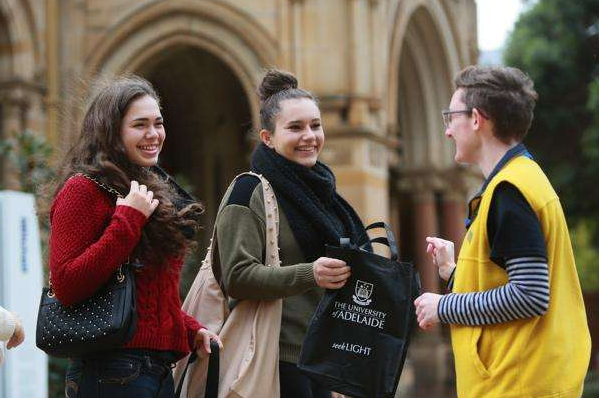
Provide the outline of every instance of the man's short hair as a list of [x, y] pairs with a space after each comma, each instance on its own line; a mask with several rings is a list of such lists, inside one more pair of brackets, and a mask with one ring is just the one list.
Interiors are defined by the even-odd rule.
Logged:
[[527, 134], [532, 122], [535, 103], [538, 96], [534, 88], [533, 81], [519, 69], [512, 67], [495, 67], [469, 66], [457, 74], [454, 82], [457, 88], [463, 90], [462, 100], [468, 108], [477, 108], [492, 120], [494, 127], [494, 135], [503, 142], [508, 143], [513, 139], [521, 142]]

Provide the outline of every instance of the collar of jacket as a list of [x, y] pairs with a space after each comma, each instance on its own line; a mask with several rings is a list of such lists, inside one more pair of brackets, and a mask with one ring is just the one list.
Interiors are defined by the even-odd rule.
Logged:
[[509, 161], [518, 156], [524, 156], [530, 159], [534, 159], [531, 153], [527, 149], [524, 144], [520, 143], [519, 144], [507, 151], [497, 164], [489, 175], [485, 180], [482, 186], [476, 195], [468, 202], [468, 215], [465, 221], [465, 226], [467, 230], [476, 217], [478, 212], [478, 206], [483, 194], [491, 180], [502, 170]]

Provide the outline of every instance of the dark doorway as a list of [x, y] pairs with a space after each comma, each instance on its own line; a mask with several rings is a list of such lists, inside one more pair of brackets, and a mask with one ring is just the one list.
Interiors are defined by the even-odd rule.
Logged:
[[252, 147], [251, 116], [248, 100], [239, 80], [227, 65], [210, 53], [197, 48], [182, 46], [165, 51], [137, 73], [151, 81], [161, 97], [166, 131], [166, 139], [159, 163], [185, 187], [191, 189], [196, 198], [203, 202], [206, 208], [204, 215], [196, 253], [190, 260], [183, 279], [181, 292], [185, 293], [206, 251], [221, 198], [231, 181], [238, 173], [248, 170]]

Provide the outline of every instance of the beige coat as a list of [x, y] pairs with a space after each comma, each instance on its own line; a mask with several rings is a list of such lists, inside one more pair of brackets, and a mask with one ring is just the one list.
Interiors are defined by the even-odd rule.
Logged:
[[[225, 347], [220, 351], [219, 398], [280, 398], [279, 374], [279, 340], [282, 305], [282, 299], [263, 301], [243, 300], [238, 302], [230, 314], [227, 301], [212, 270], [220, 268], [215, 226], [210, 247], [183, 305], [183, 310], [195, 318], [206, 328], [218, 334]], [[268, 181], [263, 177], [253, 173], [243, 173], [258, 176], [261, 180], [265, 202], [267, 237], [266, 258], [271, 260], [269, 266], [280, 267], [278, 244], [278, 210], [275, 195]], [[181, 397], [190, 398], [204, 398], [208, 364], [208, 358], [200, 358], [190, 365], [182, 387]], [[180, 360], [174, 371], [175, 386], [180, 382], [188, 357]]]

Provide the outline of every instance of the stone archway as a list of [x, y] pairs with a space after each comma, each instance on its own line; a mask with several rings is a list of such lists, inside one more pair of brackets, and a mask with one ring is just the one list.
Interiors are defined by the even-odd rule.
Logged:
[[[441, 292], [441, 286], [437, 271], [426, 252], [426, 236], [440, 236], [456, 241], [461, 232], [461, 206], [465, 205], [460, 193], [459, 173], [453, 160], [454, 152], [453, 144], [445, 137], [440, 111], [448, 106], [453, 90], [451, 83], [454, 75], [460, 70], [460, 55], [451, 25], [445, 12], [437, 3], [420, 0], [406, 0], [401, 8], [395, 28], [395, 35], [392, 41], [390, 79], [394, 84], [390, 85], [388, 119], [401, 145], [397, 163], [391, 170], [393, 180], [390, 186], [393, 222], [399, 224], [400, 238], [405, 258], [414, 261], [420, 273], [423, 292]], [[421, 396], [444, 396], [445, 392], [440, 390], [452, 373], [448, 368], [449, 346], [439, 339], [441, 331], [439, 327], [434, 333], [420, 336], [411, 352], [415, 367], [415, 387]]]
[[238, 173], [248, 169], [250, 153], [253, 147], [250, 137], [259, 125], [259, 101], [253, 90], [264, 66], [276, 63], [275, 41], [256, 23], [236, 8], [222, 3], [171, 0], [157, 2], [150, 6], [137, 9], [114, 24], [108, 35], [109, 39], [102, 43], [87, 59], [85, 76], [103, 78], [122, 74], [133, 73], [141, 75], [152, 82], [161, 96], [167, 134], [167, 139], [161, 161], [169, 173], [182, 176], [194, 187], [196, 197], [207, 205], [200, 237], [200, 258], [207, 245], [221, 197], [233, 177]]
[[390, 43], [388, 72], [389, 90], [387, 96], [386, 116], [388, 125], [393, 126], [397, 125], [398, 115], [400, 64], [404, 47], [407, 42], [408, 27], [413, 28], [417, 24], [425, 23], [417, 29], [425, 33], [421, 36], [416, 34], [420, 43], [436, 49], [434, 60], [444, 59], [444, 73], [450, 79], [442, 83], [446, 85], [467, 61], [458, 47], [458, 42], [453, 25], [441, 4], [424, 0], [405, 0], [400, 2], [395, 12], [395, 19], [392, 29], [392, 35]]
[[400, 57], [397, 114], [398, 118], [400, 139], [404, 142], [404, 163], [410, 168], [430, 167], [441, 168], [446, 167], [451, 164], [451, 158], [450, 147], [443, 138], [443, 126], [441, 121], [440, 112], [448, 104], [451, 94], [451, 84], [452, 78], [443, 49], [438, 40], [440, 36], [429, 13], [425, 8], [421, 7], [415, 11], [406, 31], [405, 39]]
[[459, 221], [446, 216], [446, 193], [455, 188], [454, 179], [453, 145], [445, 138], [440, 113], [448, 104], [452, 91], [451, 83], [453, 76], [459, 69], [458, 50], [455, 46], [447, 16], [434, 6], [418, 0], [404, 2], [403, 10], [407, 14], [399, 14], [395, 29], [396, 34], [402, 36], [393, 40], [391, 53], [395, 58], [390, 60], [393, 85], [390, 89], [389, 98], [390, 107], [388, 113], [393, 119], [388, 123], [395, 127], [396, 135], [401, 143], [397, 164], [391, 170], [392, 180], [390, 188], [392, 222], [399, 226], [400, 238], [405, 256], [419, 265], [424, 291], [439, 291], [438, 277], [424, 250], [426, 236], [436, 236], [447, 230], [456, 231], [453, 225]]
[[[201, 104], [203, 100], [213, 101], [210, 97], [201, 95], [201, 90], [194, 92], [189, 88], [215, 84], [221, 86], [221, 91], [210, 85], [216, 97], [228, 94], [226, 102], [233, 105], [234, 111], [221, 108], [223, 114], [236, 114], [235, 118], [228, 116], [221, 122], [212, 121], [212, 127], [229, 125], [228, 131], [235, 131], [242, 141], [243, 150], [237, 149], [236, 155], [242, 153], [252, 146], [248, 138], [248, 131], [257, 129], [259, 124], [259, 102], [255, 91], [255, 85], [265, 66], [276, 64], [276, 41], [257, 22], [238, 8], [219, 2], [199, 2], [184, 0], [155, 1], [151, 6], [138, 7], [115, 23], [107, 35], [109, 39], [101, 43], [86, 61], [85, 76], [109, 77], [121, 74], [136, 73], [143, 75], [156, 84], [159, 92], [166, 90], [167, 94], [163, 103], [165, 110], [177, 108], [168, 105], [182, 100], [176, 93], [177, 82], [185, 82], [178, 87], [200, 108], [216, 107], [214, 102], [207, 106]], [[229, 170], [239, 170], [239, 165], [233, 165], [220, 173], [226, 178], [230, 178], [235, 174]], [[209, 194], [209, 198], [202, 195], [200, 197], [215, 203], [215, 195]], [[244, 159], [242, 164], [247, 167], [247, 153], [235, 159]], [[207, 111], [205, 120], [216, 116]], [[167, 123], [184, 123], [172, 119]], [[207, 217], [215, 215], [209, 208]], [[219, 181], [220, 186], [229, 182]], [[177, 133], [182, 140], [183, 133]], [[214, 192], [221, 193], [220, 187]]]
[[141, 63], [142, 67], [134, 72], [150, 80], [161, 97], [167, 137], [160, 162], [169, 173], [181, 177], [193, 187], [195, 196], [205, 204], [206, 208], [203, 219], [204, 232], [201, 236], [201, 248], [206, 247], [220, 201], [230, 181], [240, 172], [248, 170], [250, 153], [253, 147], [251, 139], [252, 131], [252, 121], [249, 101], [240, 82], [230, 68], [212, 53], [197, 47], [180, 45], [151, 56], [152, 62]]
[[443, 135], [444, 130], [440, 115], [441, 111], [449, 101], [451, 94], [451, 72], [441, 43], [440, 34], [429, 11], [423, 7], [416, 8], [406, 29], [399, 62], [397, 96], [397, 109], [398, 137], [402, 143], [400, 166], [396, 171], [398, 179], [395, 185], [401, 213], [413, 215], [413, 219], [401, 219], [400, 234], [408, 239], [405, 251], [419, 265], [424, 288], [428, 291], [439, 291], [438, 278], [431, 265], [423, 249], [425, 236], [438, 236], [441, 230], [439, 208], [441, 199], [440, 194], [445, 184], [443, 170], [453, 167], [451, 143], [447, 141]]
[[256, 82], [265, 67], [274, 65], [278, 62], [277, 40], [265, 30], [260, 23], [238, 8], [222, 2], [201, 2], [185, 0], [156, 1], [152, 6], [139, 7], [115, 23], [107, 34], [108, 40], [101, 43], [87, 58], [84, 75], [89, 79], [95, 76], [113, 76], [119, 74], [133, 72], [144, 67], [144, 63], [152, 62], [150, 55], [182, 45], [195, 46], [210, 52], [216, 56], [231, 69], [240, 82], [249, 101], [251, 111], [253, 127], [257, 127], [259, 123], [259, 102], [254, 92]]
[[[0, 48], [0, 52], [6, 54], [4, 45], [8, 44], [10, 48], [10, 59], [4, 61], [0, 67], [9, 72], [8, 76], [11, 78], [18, 78], [21, 80], [33, 80], [36, 73], [39, 72], [35, 68], [41, 64], [41, 57], [40, 44], [36, 32], [35, 20], [33, 11], [30, 2], [26, 0], [19, 1], [11, 0], [0, 0], [0, 19], [3, 18], [0, 28], [8, 38], [9, 42], [3, 42], [3, 47]], [[0, 74], [4, 71], [0, 69]]]

